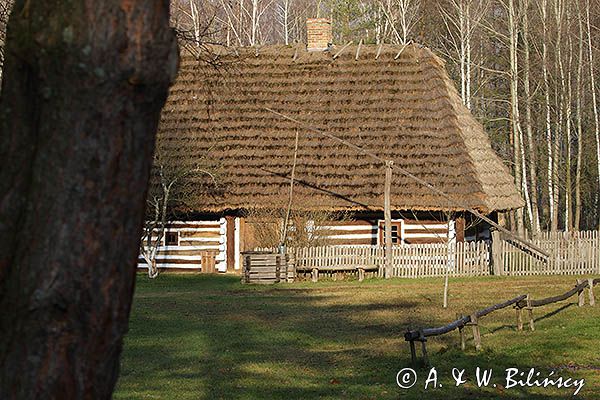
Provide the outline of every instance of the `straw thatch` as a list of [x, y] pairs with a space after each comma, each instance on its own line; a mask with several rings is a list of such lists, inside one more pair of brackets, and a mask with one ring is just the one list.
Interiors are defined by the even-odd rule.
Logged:
[[[300, 134], [294, 205], [295, 209], [360, 210], [381, 210], [383, 206], [384, 166], [364, 155], [269, 112], [264, 108], [271, 108], [372, 151], [428, 182], [460, 202], [484, 212], [522, 207], [522, 201], [507, 169], [493, 151], [482, 127], [461, 103], [459, 96], [445, 71], [443, 62], [429, 50], [417, 45], [409, 45], [396, 60], [400, 47], [384, 46], [378, 54], [378, 47], [362, 45], [357, 57], [356, 47], [350, 46], [333, 59], [339, 48], [330, 52], [307, 52], [294, 47], [273, 46], [223, 51], [215, 63], [200, 62], [190, 56], [183, 56], [180, 72], [163, 112], [159, 132], [164, 150], [175, 162], [186, 163], [207, 155], [218, 167], [219, 188], [205, 185], [192, 206], [195, 211], [218, 212], [233, 209], [281, 207], [287, 202], [296, 129]], [[427, 188], [397, 172], [393, 176], [392, 205], [395, 210], [461, 210]]]

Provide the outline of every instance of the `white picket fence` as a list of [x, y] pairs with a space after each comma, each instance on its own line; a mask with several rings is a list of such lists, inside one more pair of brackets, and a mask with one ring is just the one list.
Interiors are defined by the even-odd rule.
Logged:
[[[418, 244], [394, 246], [392, 253], [393, 277], [406, 278], [442, 277], [447, 274], [452, 277], [466, 277], [492, 275], [516, 276], [558, 274], [573, 275], [600, 274], [600, 236], [598, 231], [549, 233], [542, 233], [535, 236], [531, 242], [549, 254], [549, 259], [544, 257], [497, 232], [493, 233], [492, 245], [487, 242], [473, 242], [457, 243], [452, 246], [444, 243], [436, 244]], [[288, 253], [294, 261], [297, 272], [307, 274], [315, 268], [322, 272], [329, 270], [341, 270], [354, 271], [359, 267], [377, 267], [381, 277], [385, 261], [385, 250], [380, 246], [323, 246], [288, 249]]]
[[[464, 242], [450, 247], [446, 244], [420, 244], [395, 246], [392, 252], [393, 276], [405, 278], [438, 277], [448, 275], [454, 277], [490, 275], [489, 245], [485, 242]], [[326, 246], [291, 249], [295, 258], [296, 271], [307, 272], [313, 269], [326, 270], [333, 267], [339, 268], [344, 267], [351, 270], [361, 266], [376, 266], [381, 270], [385, 263], [384, 248], [375, 246]]]
[[600, 273], [600, 237], [597, 231], [584, 231], [580, 232], [545, 232], [535, 235], [530, 241], [535, 245], [550, 255], [547, 260], [539, 255], [524, 248], [508, 238], [504, 238], [498, 231], [493, 233], [493, 246], [492, 250], [494, 265], [494, 273], [503, 275], [514, 276], [556, 274], [569, 275], [580, 275]]

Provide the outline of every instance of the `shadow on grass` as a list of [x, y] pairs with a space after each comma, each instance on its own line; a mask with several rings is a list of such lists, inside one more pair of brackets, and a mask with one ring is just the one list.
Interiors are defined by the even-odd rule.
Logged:
[[[407, 326], [429, 326], [448, 322], [408, 312], [418, 307], [418, 298], [400, 300], [367, 286], [347, 284], [341, 288], [324, 286], [303, 289], [288, 285], [273, 287], [242, 286], [237, 276], [165, 276], [156, 281], [139, 280], [124, 353], [121, 377], [115, 399], [153, 398], [174, 399], [384, 399], [519, 398], [556, 399], [568, 397], [573, 393], [565, 389], [555, 394], [535, 393], [523, 388], [504, 389], [499, 386], [479, 389], [474, 381], [475, 367], [492, 368], [499, 375], [508, 367], [528, 371], [530, 367], [545, 366], [542, 361], [535, 365], [517, 355], [487, 350], [479, 353], [457, 351], [457, 333], [434, 338], [430, 356], [444, 387], [424, 391], [423, 386], [428, 370], [420, 369], [418, 385], [409, 390], [401, 390], [395, 383], [397, 371], [411, 366], [408, 345], [402, 338]], [[453, 387], [452, 368], [465, 369], [470, 382], [458, 388]], [[493, 382], [504, 385], [503, 379], [498, 375]]]

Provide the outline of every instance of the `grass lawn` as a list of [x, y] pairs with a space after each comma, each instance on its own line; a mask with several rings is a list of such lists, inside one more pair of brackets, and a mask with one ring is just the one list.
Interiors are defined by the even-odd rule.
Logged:
[[[136, 293], [122, 360], [121, 376], [114, 398], [120, 399], [404, 399], [573, 398], [574, 389], [505, 387], [505, 369], [512, 367], [528, 372], [532, 366], [546, 378], [553, 368], [556, 376], [585, 379], [585, 385], [577, 398], [600, 399], [600, 289], [596, 287], [597, 306], [577, 307], [576, 299], [535, 309], [536, 331], [516, 332], [515, 313], [511, 307], [481, 319], [483, 351], [473, 350], [472, 335], [469, 327], [466, 353], [460, 350], [458, 331], [428, 340], [428, 351], [442, 387], [423, 389], [429, 369], [418, 369], [419, 380], [415, 387], [404, 391], [396, 385], [396, 372], [410, 366], [409, 346], [402, 338], [407, 326], [441, 326], [454, 319], [457, 313], [466, 313], [528, 292], [536, 299], [562, 293], [575, 285], [574, 277], [553, 277], [452, 279], [450, 285], [450, 304], [447, 310], [441, 309], [443, 280], [378, 280], [282, 284], [270, 287], [242, 285], [238, 276], [178, 275], [164, 274], [152, 282], [142, 275], [138, 277]], [[476, 366], [494, 371], [490, 387], [479, 388], [474, 380]], [[468, 382], [455, 388], [451, 372], [454, 367], [464, 369]]]

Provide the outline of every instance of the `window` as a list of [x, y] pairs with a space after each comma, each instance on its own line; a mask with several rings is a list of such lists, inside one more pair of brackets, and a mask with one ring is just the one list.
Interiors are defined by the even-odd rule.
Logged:
[[392, 225], [392, 243], [394, 244], [398, 244], [399, 242], [400, 237], [399, 232], [399, 226], [397, 225]]
[[165, 237], [165, 245], [168, 246], [178, 246], [179, 244], [179, 232], [166, 232]]
[[[392, 222], [391, 230], [392, 240], [392, 244], [396, 245], [402, 243], [402, 221], [397, 220]], [[383, 246], [385, 243], [385, 221], [379, 220], [379, 244]]]

